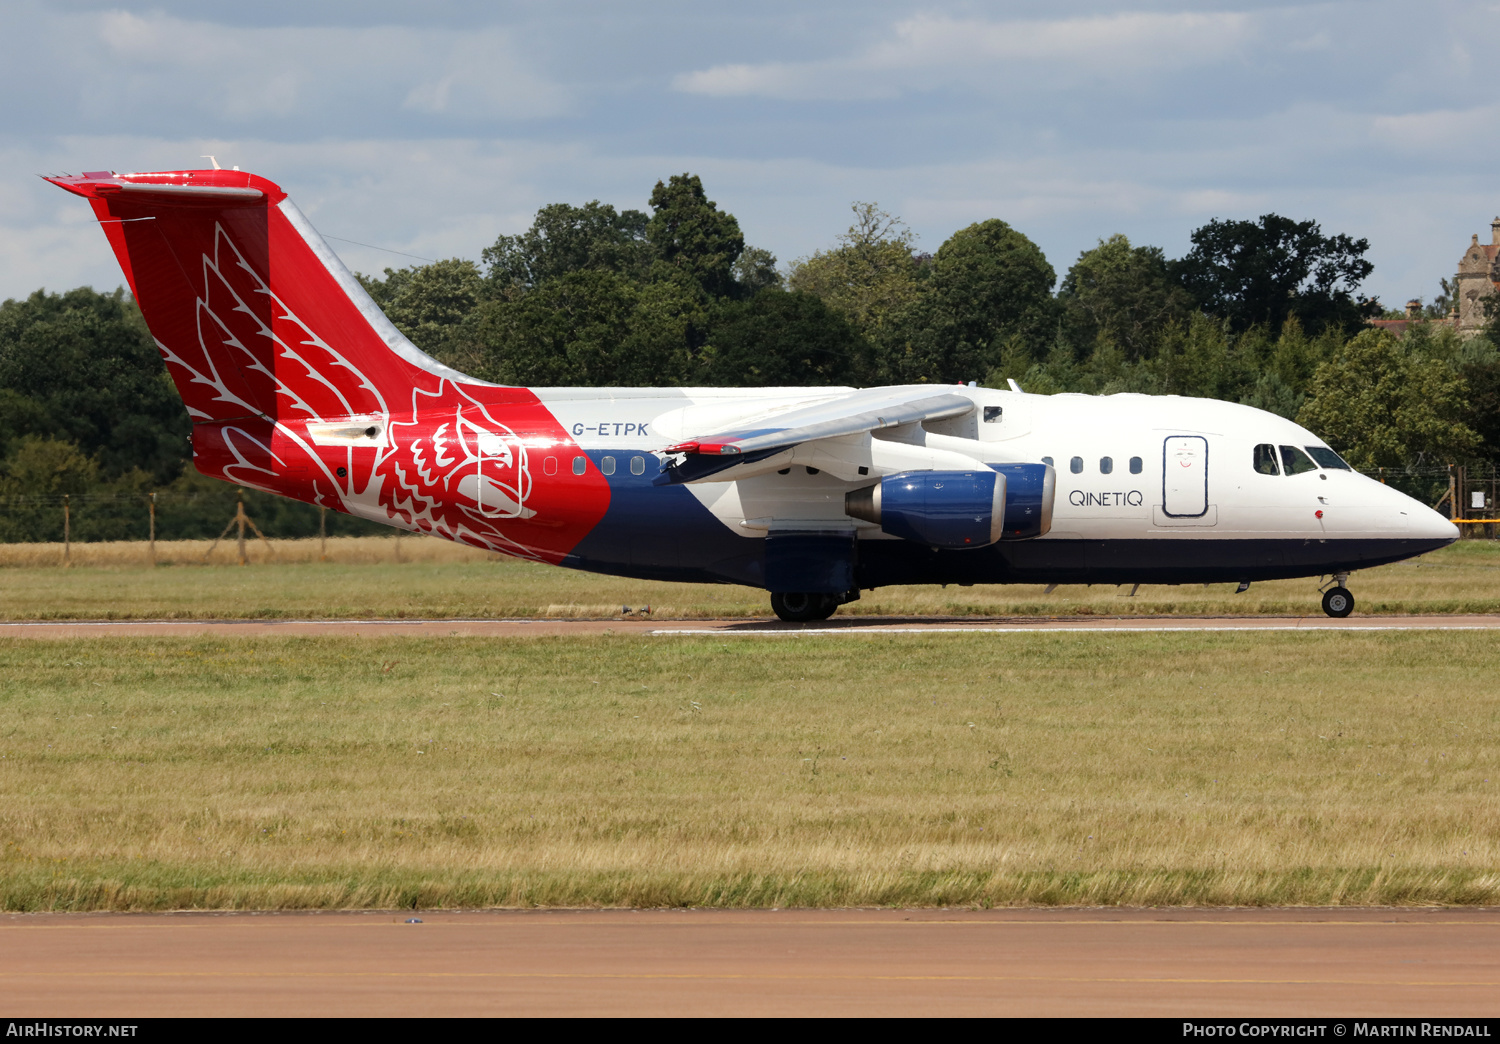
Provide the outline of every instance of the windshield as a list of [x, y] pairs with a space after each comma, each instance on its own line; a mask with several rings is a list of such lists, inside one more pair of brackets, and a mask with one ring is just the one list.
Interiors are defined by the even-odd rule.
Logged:
[[1306, 450], [1318, 464], [1327, 469], [1353, 470], [1336, 452], [1327, 447], [1315, 446], [1307, 446]]
[[1317, 465], [1304, 453], [1296, 447], [1283, 445], [1280, 450], [1285, 475], [1292, 476], [1317, 470]]

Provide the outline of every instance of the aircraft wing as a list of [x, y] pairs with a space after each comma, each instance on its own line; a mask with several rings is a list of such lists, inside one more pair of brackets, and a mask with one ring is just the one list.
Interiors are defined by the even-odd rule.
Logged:
[[789, 408], [764, 415], [731, 429], [706, 433], [665, 448], [666, 453], [683, 455], [683, 459], [668, 468], [675, 481], [692, 481], [803, 443], [895, 427], [905, 424], [963, 416], [976, 408], [971, 398], [951, 392], [942, 392], [928, 385], [898, 389], [884, 388], [863, 390], [810, 406]]

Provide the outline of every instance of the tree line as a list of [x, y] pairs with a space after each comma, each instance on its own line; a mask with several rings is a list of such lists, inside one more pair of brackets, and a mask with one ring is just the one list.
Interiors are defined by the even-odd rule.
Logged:
[[[656, 184], [643, 211], [598, 203], [545, 205], [526, 232], [500, 237], [475, 260], [451, 259], [359, 277], [368, 292], [415, 345], [451, 366], [487, 381], [535, 386], [766, 386], [977, 382], [1001, 388], [1011, 378], [1029, 392], [1137, 392], [1202, 396], [1250, 404], [1298, 421], [1318, 432], [1358, 468], [1386, 468], [1420, 486], [1423, 470], [1452, 462], [1484, 465], [1500, 456], [1500, 330], [1463, 339], [1443, 323], [1415, 322], [1401, 340], [1365, 324], [1383, 312], [1360, 288], [1372, 271], [1366, 240], [1325, 234], [1317, 223], [1268, 214], [1254, 221], [1213, 220], [1195, 231], [1183, 258], [1114, 234], [1081, 254], [1061, 278], [1033, 241], [998, 218], [961, 228], [928, 254], [903, 222], [872, 203], [854, 203], [850, 228], [826, 248], [782, 266], [768, 251], [747, 244], [737, 220], [709, 199], [699, 177], [683, 173]], [[79, 497], [75, 539], [144, 537], [143, 497], [159, 490], [163, 538], [216, 536], [232, 512], [235, 491], [190, 469], [189, 422], [133, 301], [121, 290], [105, 294], [83, 288], [0, 303], [0, 540], [57, 539], [59, 498]], [[316, 509], [251, 494], [246, 507], [275, 536], [316, 534]], [[330, 533], [380, 531], [358, 519], [329, 515]]]

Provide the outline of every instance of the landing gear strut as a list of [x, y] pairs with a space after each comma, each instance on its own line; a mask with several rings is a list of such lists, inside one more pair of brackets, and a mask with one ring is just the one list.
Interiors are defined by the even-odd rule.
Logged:
[[843, 601], [838, 595], [814, 593], [772, 593], [771, 598], [772, 609], [780, 619], [787, 622], [806, 622], [828, 619]]
[[1355, 599], [1351, 592], [1346, 588], [1347, 574], [1340, 574], [1334, 577], [1334, 585], [1326, 590], [1322, 597], [1322, 608], [1326, 615], [1335, 618], [1343, 618], [1349, 616], [1355, 606]]

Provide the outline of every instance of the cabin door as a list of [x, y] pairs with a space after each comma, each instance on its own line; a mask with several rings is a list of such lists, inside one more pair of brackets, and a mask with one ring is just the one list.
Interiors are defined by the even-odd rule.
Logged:
[[1163, 496], [1163, 514], [1173, 517], [1201, 517], [1208, 510], [1208, 441], [1202, 436], [1173, 436], [1165, 439], [1164, 449]]

